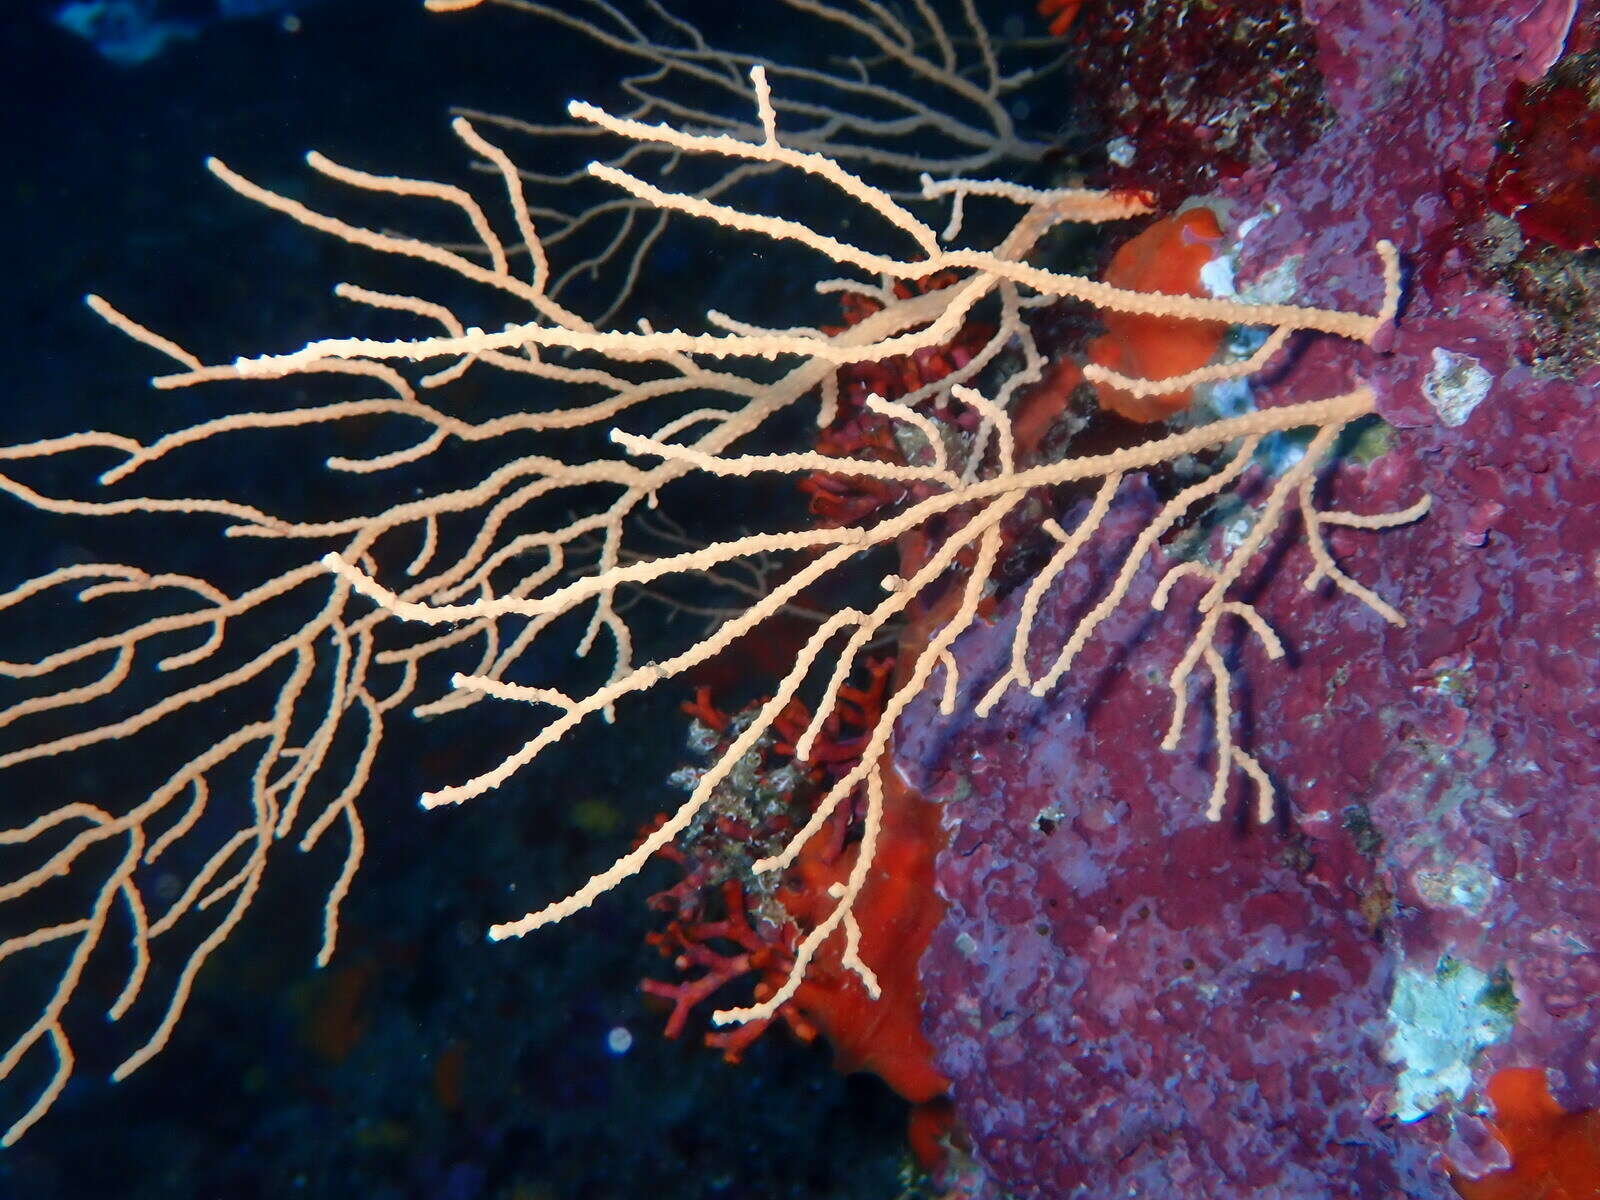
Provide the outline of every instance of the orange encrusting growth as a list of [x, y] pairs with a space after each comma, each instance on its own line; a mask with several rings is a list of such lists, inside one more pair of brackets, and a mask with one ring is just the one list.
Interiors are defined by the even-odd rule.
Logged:
[[[874, 1002], [856, 974], [842, 967], [835, 942], [816, 958], [792, 1002], [821, 1032], [833, 1048], [840, 1071], [868, 1071], [881, 1077], [896, 1093], [916, 1104], [941, 1096], [949, 1086], [934, 1066], [931, 1047], [922, 1031], [919, 962], [945, 907], [934, 888], [934, 860], [943, 840], [936, 806], [905, 785], [891, 763], [884, 763], [885, 817], [871, 874], [855, 905], [861, 932], [860, 957], [872, 965], [883, 993]], [[818, 838], [802, 853], [790, 881], [801, 886], [782, 893], [783, 904], [803, 927], [815, 925], [834, 905], [828, 890], [850, 873], [858, 843], [830, 860]]]
[[[945, 1159], [944, 1142], [954, 1131], [954, 1115], [946, 1094], [950, 1085], [934, 1066], [933, 1051], [922, 1029], [920, 960], [945, 909], [934, 887], [934, 860], [943, 843], [938, 807], [902, 781], [889, 752], [882, 767], [885, 786], [883, 825], [870, 876], [855, 902], [862, 959], [872, 965], [882, 992], [876, 1001], [869, 996], [859, 977], [841, 962], [837, 937], [816, 958], [789, 1005], [827, 1039], [834, 1051], [837, 1070], [873, 1072], [913, 1106], [908, 1119], [908, 1139], [915, 1158], [925, 1170], [937, 1171]], [[803, 851], [790, 876], [791, 888], [780, 893], [785, 907], [802, 927], [814, 926], [835, 902], [828, 890], [848, 876], [860, 844], [849, 845], [842, 854], [830, 856], [818, 837]], [[763, 983], [769, 988], [780, 986], [786, 972], [771, 963]]]
[[[1105, 274], [1105, 282], [1121, 288], [1172, 295], [1205, 296], [1199, 272], [1217, 256], [1222, 232], [1211, 210], [1197, 207], [1156, 221], [1117, 250]], [[1088, 346], [1090, 361], [1136, 379], [1159, 379], [1186, 373], [1206, 365], [1215, 354], [1226, 330], [1225, 323], [1113, 312], [1101, 316], [1107, 331]], [[1141, 398], [1105, 384], [1094, 385], [1101, 406], [1134, 421], [1148, 423], [1162, 420], [1189, 406], [1190, 390]]]
[[[881, 994], [875, 1000], [842, 955], [842, 938], [829, 939], [818, 952], [796, 992], [776, 1013], [803, 1042], [823, 1035], [835, 1050], [835, 1064], [841, 1072], [870, 1071], [913, 1105], [907, 1133], [915, 1156], [928, 1171], [938, 1169], [954, 1125], [945, 1080], [934, 1066], [932, 1048], [922, 1032], [919, 961], [944, 910], [934, 886], [934, 859], [943, 843], [938, 809], [903, 782], [885, 751], [882, 823], [870, 873], [854, 903], [861, 930], [859, 954], [869, 956]], [[673, 959], [684, 977], [674, 982], [646, 979], [641, 988], [673, 1005], [665, 1032], [671, 1038], [683, 1033], [691, 1011], [731, 981], [755, 974], [754, 998], [762, 1001], [782, 986], [793, 970], [800, 932], [823, 921], [838, 901], [832, 890], [848, 880], [862, 844], [851, 838], [852, 810], [848, 805], [806, 844], [774, 895], [789, 919], [778, 929], [738, 877], [719, 883], [721, 917], [708, 917], [700, 905], [708, 885], [704, 858], [689, 848], [674, 846], [662, 854], [686, 868], [686, 879], [652, 899], [652, 906], [679, 913], [664, 931], [649, 934], [647, 940]], [[860, 731], [880, 721], [896, 659], [869, 660], [866, 686], [840, 688], [844, 707], [827, 721], [806, 762], [814, 786], [860, 761]], [[804, 704], [794, 699], [774, 725], [773, 754], [787, 760], [812, 716]], [[736, 1062], [774, 1019], [765, 1018], [705, 1036], [727, 1061]], [[714, 705], [709, 687], [701, 686], [683, 709], [718, 734], [727, 734], [735, 718]], [[715, 825], [720, 838], [759, 841], [772, 831], [725, 815]]]
[[1600, 1109], [1573, 1113], [1562, 1108], [1550, 1095], [1542, 1068], [1514, 1068], [1497, 1071], [1486, 1087], [1494, 1108], [1494, 1130], [1512, 1158], [1512, 1166], [1474, 1181], [1452, 1173], [1453, 1184], [1464, 1200], [1600, 1200]]
[[1012, 426], [1019, 464], [1030, 465], [1038, 461], [1045, 439], [1066, 409], [1074, 392], [1083, 381], [1082, 368], [1068, 357], [1060, 357], [1045, 366], [1042, 378], [1023, 392], [1012, 415]]

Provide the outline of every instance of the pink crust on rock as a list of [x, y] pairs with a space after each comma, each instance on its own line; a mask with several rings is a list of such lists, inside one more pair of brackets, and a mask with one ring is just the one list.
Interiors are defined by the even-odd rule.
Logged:
[[[1230, 647], [1237, 697], [1233, 736], [1270, 770], [1280, 798], [1279, 828], [1206, 823], [1200, 810], [1216, 746], [1212, 730], [1190, 727], [1177, 754], [1156, 751], [1170, 710], [1165, 678], [1193, 631], [1145, 604], [1176, 545], [1156, 554], [1070, 679], [1040, 701], [1012, 693], [987, 718], [942, 718], [924, 698], [898, 727], [901, 770], [944, 808], [950, 848], [938, 861], [948, 915], [923, 963], [929, 1030], [961, 1114], [998, 1185], [1024, 1197], [1139, 1195], [1228, 1200], [1454, 1197], [1442, 1157], [1478, 1174], [1505, 1162], [1473, 1107], [1496, 1069], [1547, 1067], [1554, 1099], [1571, 1111], [1600, 1105], [1600, 949], [1600, 756], [1600, 519], [1600, 371], [1572, 381], [1541, 377], [1514, 357], [1520, 314], [1509, 296], [1479, 291], [1436, 243], [1453, 218], [1441, 190], [1446, 169], [1483, 177], [1510, 84], [1561, 53], [1566, 0], [1427, 0], [1419, 5], [1306, 0], [1335, 123], [1294, 162], [1249, 173], [1225, 187], [1247, 287], [1275, 268], [1319, 283], [1296, 301], [1361, 308], [1376, 298], [1362, 248], [1390, 236], [1405, 254], [1411, 282], [1398, 327], [1376, 351], [1311, 341], [1254, 396], [1265, 407], [1365, 381], [1385, 418], [1327, 474], [1320, 497], [1332, 506], [1378, 512], [1432, 494], [1430, 518], [1382, 536], [1339, 529], [1331, 548], [1355, 577], [1401, 605], [1410, 624], [1398, 630], [1328, 594], [1301, 590], [1309, 554], [1292, 529], [1252, 578], [1250, 600], [1286, 640], [1287, 670], [1242, 633]], [[1470, 1087], [1411, 1124], [1394, 1119], [1404, 1064], [1391, 1061], [1389, 1006], [1401, 971], [1431, 975], [1447, 959], [1505, 981], [1516, 999], [1507, 1034], [1468, 1060]], [[1036, 641], [1046, 646], [1092, 604], [1157, 499], [1127, 486], [1090, 552], [1056, 582], [1039, 613]], [[978, 694], [1007, 662], [1020, 596], [955, 647], [964, 687]], [[1230, 514], [1218, 513], [1214, 528], [1184, 551], [1215, 554]], [[1230, 812], [1248, 807], [1236, 781]]]
[[[1288, 540], [1254, 602], [1286, 638], [1293, 667], [1283, 671], [1242, 638], [1237, 677], [1249, 696], [1237, 734], [1271, 766], [1290, 819], [1277, 830], [1206, 823], [1195, 801], [1206, 792], [1213, 741], [1192, 729], [1176, 755], [1155, 753], [1170, 703], [1162, 673], [1183, 652], [1188, 630], [1143, 608], [1157, 576], [1153, 563], [1074, 677], [1044, 701], [1008, 698], [986, 722], [944, 723], [922, 703], [900, 725], [902, 768], [945, 806], [950, 848], [938, 865], [950, 912], [923, 964], [929, 1026], [963, 1115], [999, 1180], [1022, 1196], [1109, 1195], [1130, 1184], [1183, 1186], [1174, 1196], [1450, 1196], [1427, 1158], [1453, 1132], [1448, 1115], [1405, 1127], [1381, 1121], [1397, 1080], [1383, 1053], [1392, 977], [1401, 964], [1432, 971], [1442, 953], [1509, 977], [1520, 1003], [1514, 1033], [1477, 1065], [1548, 1064], [1571, 1108], [1600, 1100], [1595, 1055], [1600, 958], [1571, 937], [1600, 926], [1592, 866], [1600, 857], [1600, 706], [1586, 675], [1600, 656], [1600, 606], [1591, 572], [1600, 554], [1600, 486], [1594, 418], [1572, 389], [1522, 379], [1460, 437], [1453, 430], [1406, 431], [1378, 461], [1338, 472], [1329, 502], [1380, 507], [1423, 487], [1435, 495], [1435, 518], [1384, 534], [1383, 554], [1362, 558], [1362, 534], [1340, 532], [1334, 550], [1382, 593], [1406, 597], [1411, 624], [1401, 631], [1295, 583], [1310, 566], [1303, 545]], [[1062, 577], [1041, 617], [1040, 641], [1069, 628], [1155, 501], [1129, 494], [1098, 558]], [[963, 677], [977, 690], [1008, 657], [1015, 603], [958, 648]]]

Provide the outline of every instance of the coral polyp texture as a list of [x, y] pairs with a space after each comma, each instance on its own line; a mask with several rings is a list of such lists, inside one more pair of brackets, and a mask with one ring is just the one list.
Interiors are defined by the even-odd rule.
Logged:
[[[1516, 358], [1526, 313], [1434, 255], [1456, 222], [1444, 180], [1489, 171], [1507, 93], [1557, 63], [1577, 10], [1569, 0], [1270, 5], [1046, 3], [1058, 33], [1117, 27], [1215, 61], [1212, 74], [1130, 78], [1115, 96], [1127, 164], [1161, 175], [1124, 191], [1088, 190], [1016, 116], [1053, 43], [993, 37], [971, 5], [788, 2], [854, 56], [817, 67], [717, 49], [701, 28], [650, 4], [651, 36], [616, 8], [502, 0], [643, 62], [623, 108], [574, 100], [564, 128], [465, 111], [452, 123], [486, 193], [307, 158], [313, 172], [369, 201], [453, 218], [470, 246], [356, 223], [211, 161], [222, 185], [309, 230], [418, 274], [406, 291], [340, 285], [363, 319], [299, 347], [209, 362], [98, 296], [93, 311], [177, 368], [155, 386], [185, 395], [273, 396], [146, 439], [98, 430], [0, 447], [5, 492], [54, 515], [180, 521], [244, 552], [222, 575], [115, 562], [63, 564], [0, 595], [21, 615], [72, 595], [76, 627], [11, 662], [3, 770], [143, 748], [112, 795], [37, 787], [0, 835], [16, 863], [0, 902], [70, 909], [0, 943], [0, 967], [40, 961], [41, 1009], [0, 1055], [0, 1079], [27, 1062], [41, 1080], [3, 1138], [17, 1140], [57, 1102], [75, 1069], [73, 1003], [114, 927], [132, 931], [110, 1016], [147, 1018], [119, 1078], [164, 1049], [201, 969], [293, 846], [344, 848], [324, 909], [320, 961], [330, 959], [365, 846], [362, 795], [395, 722], [490, 705], [519, 713], [519, 743], [421, 797], [427, 809], [471, 803], [538, 775], [579, 726], [628, 725], [646, 693], [687, 701], [698, 759], [675, 778], [688, 795], [573, 889], [532, 879], [486, 932], [495, 941], [539, 935], [668, 857], [684, 876], [650, 901], [672, 918], [653, 939], [677, 974], [646, 984], [675, 1036], [710, 1008], [710, 1042], [735, 1059], [770, 1025], [831, 1041], [843, 1066], [874, 1071], [913, 1104], [917, 1154], [954, 1194], [1049, 1198], [1443, 1198], [1508, 1168], [1519, 1138], [1495, 1129], [1495, 1071], [1539, 1071], [1563, 1114], [1599, 1105], [1600, 761], [1599, 370], [1554, 376]], [[330, 494], [185, 493], [184, 456], [244, 436], [316, 457]], [[690, 227], [735, 279], [670, 327], [641, 313], [657, 238]], [[603, 156], [574, 172], [518, 163], [574, 136]], [[771, 517], [778, 492], [810, 507], [785, 525], [733, 530], [716, 508]], [[733, 712], [704, 680], [743, 668]], [[654, 603], [700, 619], [662, 629], [638, 615]]]

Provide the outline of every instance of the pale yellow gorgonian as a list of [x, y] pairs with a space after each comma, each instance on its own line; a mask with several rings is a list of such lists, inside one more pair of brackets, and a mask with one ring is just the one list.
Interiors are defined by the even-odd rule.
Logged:
[[[0, 1079], [47, 1047], [56, 1069], [3, 1139], [12, 1142], [60, 1096], [75, 1063], [63, 1014], [116, 913], [132, 932], [133, 956], [111, 1017], [123, 1018], [146, 988], [151, 957], [177, 942], [177, 980], [155, 1026], [115, 1072], [120, 1079], [166, 1044], [201, 966], [244, 916], [280, 847], [344, 838], [343, 866], [329, 889], [320, 962], [327, 961], [364, 843], [358, 800], [395, 714], [438, 716], [490, 699], [527, 703], [525, 744], [481, 774], [424, 796], [427, 806], [464, 802], [502, 784], [587, 719], [627, 721], [629, 697], [673, 682], [870, 552], [915, 531], [938, 530], [936, 545], [910, 577], [884, 576], [877, 604], [825, 613], [770, 697], [662, 826], [573, 893], [491, 929], [494, 938], [515, 937], [581, 910], [678, 836], [803, 685], [817, 697], [796, 753], [804, 759], [856, 664], [917, 597], [956, 572], [960, 594], [912, 656], [861, 756], [784, 848], [755, 869], [781, 870], [848, 796], [862, 789], [863, 845], [829, 915], [805, 934], [787, 983], [759, 1004], [716, 1013], [722, 1023], [767, 1017], [792, 994], [821, 943], [842, 928], [844, 958], [873, 989], [872, 965], [858, 956], [852, 904], [871, 866], [882, 806], [881, 766], [896, 716], [930, 686], [953, 710], [958, 668], [952, 649], [989, 590], [1005, 520], [1035, 488], [1078, 482], [1095, 498], [1074, 529], [1044, 523], [1057, 547], [1026, 587], [1009, 670], [976, 705], [980, 715], [1012, 686], [1042, 694], [1061, 678], [1172, 525], [1238, 480], [1268, 434], [1308, 430], [1306, 451], [1279, 474], [1223, 562], [1172, 568], [1155, 596], [1162, 607], [1175, 577], [1204, 576], [1197, 636], [1169, 673], [1176, 743], [1196, 667], [1209, 673], [1219, 746], [1212, 795], [1195, 799], [1216, 820], [1234, 766], [1256, 782], [1263, 816], [1273, 803], [1267, 770], [1230, 739], [1229, 684], [1214, 638], [1223, 617], [1238, 617], [1277, 655], [1274, 630], [1230, 589], [1294, 509], [1317, 571], [1390, 622], [1402, 616], [1332, 561], [1322, 531], [1331, 523], [1378, 529], [1420, 517], [1427, 503], [1379, 517], [1316, 510], [1312, 488], [1342, 429], [1374, 410], [1368, 389], [1212, 421], [1120, 452], [1020, 466], [1009, 412], [1045, 365], [1026, 320], [1029, 310], [1066, 296], [1109, 310], [1264, 327], [1269, 335], [1256, 355], [1169, 381], [1106, 380], [1146, 392], [1251, 375], [1297, 330], [1368, 342], [1396, 315], [1400, 272], [1392, 245], [1373, 247], [1385, 298], [1373, 313], [1135, 293], [1050, 267], [1047, 236], [1065, 223], [1117, 221], [1144, 210], [1137, 200], [1073, 188], [1025, 188], [993, 176], [1043, 150], [1017, 134], [1006, 103], [1027, 75], [1008, 72], [968, 0], [952, 26], [920, 2], [914, 29], [875, 4], [862, 16], [819, 0], [787, 0], [863, 50], [831, 71], [717, 53], [695, 32], [669, 45], [525, 0], [496, 1], [580, 27], [611, 48], [646, 60], [627, 114], [574, 102], [573, 120], [618, 152], [586, 169], [614, 198], [575, 213], [530, 203], [528, 187], [576, 187], [575, 177], [522, 171], [485, 129], [547, 136], [550, 130], [464, 113], [453, 128], [495, 184], [511, 220], [507, 239], [467, 189], [363, 172], [311, 154], [312, 170], [351, 189], [454, 212], [473, 241], [462, 247], [356, 225], [258, 185], [214, 159], [211, 171], [231, 189], [321, 234], [416, 266], [417, 295], [341, 284], [342, 298], [413, 326], [406, 337], [318, 339], [298, 350], [209, 364], [97, 297], [89, 302], [107, 321], [177, 365], [158, 390], [225, 384], [235, 396], [292, 379], [295, 399], [228, 411], [146, 442], [99, 430], [0, 448], [0, 491], [43, 512], [79, 516], [162, 515], [191, 536], [218, 523], [259, 577], [231, 589], [195, 574], [110, 561], [62, 566], [0, 593], [0, 614], [72, 597], [78, 604], [57, 649], [0, 663], [7, 690], [0, 769], [171, 742], [175, 724], [192, 720], [198, 740], [174, 761], [140, 757], [113, 794], [80, 795], [68, 784], [29, 807], [9, 798], [0, 844], [22, 865], [0, 884], [0, 905], [35, 901], [58, 879], [73, 882], [83, 906], [0, 944], [0, 962], [54, 962], [55, 982], [35, 1020], [0, 1054]], [[649, 283], [645, 252], [670, 219], [696, 223], [717, 255], [811, 263], [816, 290], [871, 296], [878, 311], [841, 331], [760, 325], [719, 296], [692, 330], [617, 327], [609, 317]], [[771, 529], [643, 558], [629, 541], [639, 517], [689, 477], [793, 476], [815, 470], [919, 484], [916, 497], [867, 527]], [[994, 333], [949, 377], [873, 408], [925, 449], [913, 462], [845, 461], [809, 450], [749, 450], [783, 412], [807, 404], [822, 426], [838, 411], [838, 368], [946, 344], [978, 315]], [[182, 494], [182, 455], [242, 435], [263, 440], [372, 426], [388, 431], [387, 449], [331, 455], [316, 467], [348, 482], [355, 499], [343, 513], [276, 512], [234, 496]], [[1093, 534], [1128, 475], [1207, 450], [1225, 455], [1161, 507], [1106, 592], [1061, 646], [1040, 646], [1031, 626], [1043, 596]], [[625, 601], [640, 590], [780, 553], [799, 565], [678, 647], [635, 646]], [[529, 651], [565, 637], [576, 617], [580, 655], [611, 654], [598, 680], [562, 688], [517, 682]], [[57, 495], [30, 481], [29, 464], [111, 455], [101, 494]], [[826, 218], [757, 210], [739, 200], [741, 183], [776, 176], [827, 200]], [[489, 374], [526, 384], [528, 404], [488, 416], [461, 402], [463, 378]], [[603, 265], [617, 267], [617, 288], [599, 319], [582, 316], [567, 301]], [[470, 287], [514, 313], [500, 329], [470, 328], [451, 299]], [[949, 443], [926, 414], [936, 398], [971, 408], [977, 433]], [[741, 105], [692, 109], [657, 92], [682, 76]], [[179, 857], [192, 866], [174, 895], [148, 895], [140, 870]], [[418, 491], [406, 471], [454, 455], [461, 481]], [[614, 216], [620, 230], [563, 267], [553, 260]], [[671, 169], [693, 159], [711, 179], [691, 192], [670, 188]], [[196, 844], [218, 804], [238, 815], [226, 837]], [[938, 273], [951, 285], [902, 298], [893, 286]], [[594, 428], [611, 429], [615, 453], [594, 456]], [[784, 83], [831, 99], [784, 100]]]

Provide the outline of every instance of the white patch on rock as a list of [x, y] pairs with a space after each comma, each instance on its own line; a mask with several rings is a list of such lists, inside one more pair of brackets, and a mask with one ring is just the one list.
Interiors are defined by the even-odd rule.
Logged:
[[1421, 897], [1434, 908], [1456, 907], [1473, 913], [1479, 912], [1497, 889], [1497, 882], [1492, 874], [1476, 862], [1466, 860], [1454, 863], [1450, 869], [1443, 871], [1418, 871], [1413, 877], [1413, 883]]
[[1225, 254], [1210, 260], [1201, 267], [1199, 274], [1200, 281], [1212, 297], [1230, 298], [1236, 295], [1235, 266], [1233, 257]]
[[1238, 291], [1240, 300], [1254, 304], [1286, 304], [1294, 302], [1298, 286], [1298, 276], [1303, 256], [1296, 254], [1287, 257], [1259, 274], [1256, 279]]
[[1487, 395], [1493, 382], [1493, 375], [1471, 356], [1435, 346], [1432, 352], [1433, 366], [1422, 385], [1423, 393], [1444, 424], [1451, 427], [1461, 426]]
[[1462, 1099], [1470, 1086], [1473, 1062], [1485, 1047], [1508, 1038], [1515, 1022], [1502, 1004], [1492, 1003], [1495, 989], [1489, 976], [1471, 965], [1445, 956], [1431, 972], [1404, 963], [1399, 967], [1387, 1015], [1394, 1028], [1386, 1046], [1387, 1059], [1399, 1066], [1393, 1112], [1403, 1122], [1417, 1121], [1447, 1098]]

